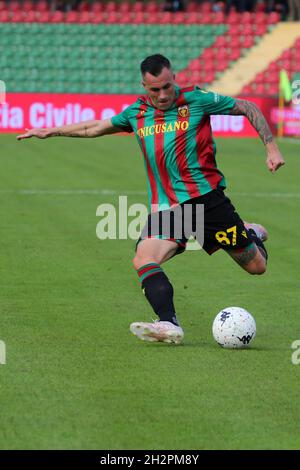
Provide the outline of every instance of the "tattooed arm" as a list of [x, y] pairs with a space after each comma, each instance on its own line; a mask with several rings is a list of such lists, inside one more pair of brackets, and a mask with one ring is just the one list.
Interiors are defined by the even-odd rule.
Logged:
[[232, 115], [242, 115], [246, 116], [254, 128], [258, 133], [262, 141], [266, 147], [267, 155], [267, 165], [269, 170], [273, 173], [286, 163], [285, 162], [279, 150], [277, 145], [274, 140], [272, 133], [268, 124], [260, 109], [253, 103], [247, 100], [237, 99], [235, 104], [229, 114]]
[[20, 140], [32, 137], [36, 137], [42, 139], [50, 137], [58, 136], [73, 137], [94, 137], [121, 132], [119, 128], [114, 127], [112, 124], [111, 119], [107, 119], [105, 120], [94, 120], [84, 121], [80, 123], [68, 125], [60, 127], [46, 128], [40, 128], [26, 129], [26, 133], [17, 136], [17, 140]]

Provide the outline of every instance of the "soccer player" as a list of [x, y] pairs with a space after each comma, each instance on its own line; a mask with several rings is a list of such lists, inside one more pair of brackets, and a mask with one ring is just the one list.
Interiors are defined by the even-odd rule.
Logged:
[[[106, 120], [93, 120], [61, 127], [26, 130], [26, 134], [18, 135], [19, 140], [32, 137], [45, 138], [55, 136], [84, 137], [94, 137], [121, 132], [134, 132], [143, 153], [148, 180], [149, 197], [151, 206], [148, 222], [138, 242], [133, 262], [146, 297], [159, 319], [152, 323], [140, 322], [132, 323], [129, 328], [137, 337], [145, 341], [158, 341], [176, 344], [182, 343], [184, 333], [178, 322], [173, 301], [173, 288], [161, 265], [175, 255], [183, 252], [192, 230], [186, 227], [185, 212], [190, 214], [186, 221], [190, 228], [199, 221], [195, 215], [199, 206], [204, 207], [204, 226], [195, 228], [204, 230], [203, 248], [209, 255], [221, 248], [249, 274], [262, 274], [266, 271], [267, 253], [264, 243], [268, 237], [264, 226], [243, 222], [224, 193], [226, 185], [224, 177], [217, 167], [215, 157], [216, 148], [210, 125], [210, 114], [245, 115], [259, 135], [265, 147], [267, 155], [266, 163], [269, 170], [273, 173], [285, 163], [262, 112], [251, 102], [204, 91], [194, 86], [179, 88], [175, 82], [175, 77], [169, 60], [160, 54], [147, 57], [141, 64], [142, 83], [147, 93], [118, 115]], [[171, 227], [157, 221], [157, 216], [161, 217], [175, 207]], [[174, 235], [176, 226], [183, 222], [181, 235]]]

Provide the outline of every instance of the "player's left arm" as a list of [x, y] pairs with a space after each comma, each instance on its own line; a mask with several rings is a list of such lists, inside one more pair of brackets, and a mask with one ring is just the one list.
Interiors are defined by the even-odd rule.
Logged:
[[251, 124], [258, 133], [260, 137], [266, 148], [267, 154], [267, 165], [269, 170], [273, 173], [286, 163], [285, 162], [277, 145], [275, 141], [269, 126], [263, 114], [259, 108], [254, 103], [247, 100], [236, 99], [233, 107], [228, 114], [233, 115], [242, 115], [246, 116]]

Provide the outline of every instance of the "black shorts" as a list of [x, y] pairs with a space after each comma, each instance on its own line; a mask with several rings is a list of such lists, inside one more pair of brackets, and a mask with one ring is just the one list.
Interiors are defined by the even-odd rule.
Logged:
[[[224, 193], [222, 189], [215, 189], [204, 195], [196, 198], [191, 199], [169, 210], [149, 214], [147, 222], [137, 243], [146, 238], [156, 238], [174, 241], [179, 245], [176, 254], [180, 254], [185, 250], [188, 239], [193, 236], [208, 254], [212, 254], [220, 248], [225, 250], [242, 249], [248, 246], [252, 243], [252, 238], [228, 197]], [[199, 210], [200, 206], [203, 215], [202, 220], [199, 214]], [[170, 223], [166, 225], [164, 220], [168, 220]]]

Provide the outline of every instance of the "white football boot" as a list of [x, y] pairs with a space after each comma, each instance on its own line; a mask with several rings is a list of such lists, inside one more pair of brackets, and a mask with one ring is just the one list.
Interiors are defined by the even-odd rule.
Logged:
[[155, 321], [154, 323], [138, 322], [132, 323], [130, 326], [130, 331], [141, 340], [151, 342], [160, 342], [176, 344], [181, 344], [184, 334], [182, 328], [173, 324], [173, 323], [166, 321]]
[[244, 221], [244, 224], [245, 228], [249, 230], [250, 229], [254, 230], [254, 231], [258, 238], [260, 238], [262, 242], [265, 242], [268, 238], [268, 233], [266, 229], [262, 225], [254, 223], [249, 223]]

